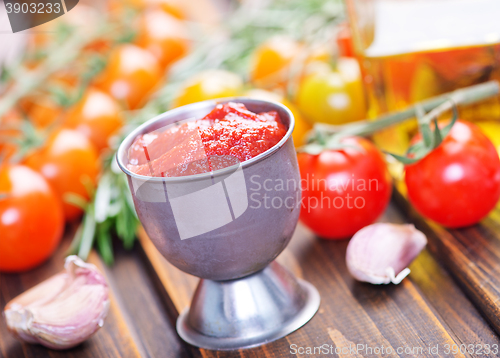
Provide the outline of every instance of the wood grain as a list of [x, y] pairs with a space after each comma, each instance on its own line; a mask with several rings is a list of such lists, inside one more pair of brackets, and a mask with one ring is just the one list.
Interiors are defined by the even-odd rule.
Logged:
[[494, 329], [500, 335], [500, 208], [496, 208], [489, 216], [480, 223], [471, 227], [462, 229], [447, 229], [419, 215], [408, 202], [402, 193], [397, 191], [395, 195], [395, 200], [404, 213], [414, 222], [418, 228], [425, 232], [429, 240], [429, 249], [435, 257], [443, 263], [466, 293], [469, 298], [487, 319]]
[[[290, 244], [278, 259], [285, 267], [314, 284], [318, 289], [322, 298], [320, 309], [316, 316], [301, 329], [280, 340], [261, 347], [233, 352], [199, 351], [205, 357], [289, 357], [292, 347], [313, 347], [325, 344], [334, 348], [360, 344], [373, 348], [378, 347], [393, 348], [393, 354], [378, 354], [360, 351], [356, 353], [364, 357], [395, 357], [399, 356], [438, 357], [452, 356], [445, 354], [445, 345], [462, 344], [499, 344], [500, 340], [469, 301], [427, 251], [411, 265], [412, 274], [398, 286], [375, 286], [357, 282], [350, 277], [345, 265], [346, 241], [327, 241], [318, 239], [300, 224]], [[167, 295], [166, 300], [171, 302], [176, 314], [186, 307], [197, 283], [197, 279], [181, 272], [166, 261], [158, 252], [145, 233], [141, 232], [139, 236], [145, 255], [160, 283], [160, 291]], [[401, 222], [401, 217], [391, 206], [382, 221]], [[395, 354], [398, 348], [415, 349], [412, 354]], [[437, 344], [439, 348], [438, 355], [428, 350]], [[475, 355], [466, 353], [455, 357]]]

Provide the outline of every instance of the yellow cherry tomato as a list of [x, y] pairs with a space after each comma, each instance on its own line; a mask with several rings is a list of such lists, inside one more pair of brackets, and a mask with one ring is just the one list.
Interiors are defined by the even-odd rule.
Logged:
[[295, 147], [299, 147], [305, 144], [306, 134], [312, 129], [312, 125], [306, 121], [299, 111], [297, 107], [285, 98], [285, 97], [278, 93], [260, 89], [253, 89], [246, 92], [244, 96], [252, 98], [264, 100], [273, 101], [281, 103], [290, 109], [295, 119], [295, 127], [292, 135]]
[[340, 58], [338, 61], [338, 71], [315, 71], [305, 76], [299, 87], [296, 102], [300, 111], [310, 120], [314, 122], [320, 122], [334, 124], [341, 124], [365, 119], [367, 110], [365, 97], [359, 65], [355, 59], [351, 58]]
[[284, 36], [277, 36], [271, 38], [259, 46], [254, 52], [251, 64], [250, 73], [250, 80], [259, 87], [269, 88], [273, 88], [285, 85], [290, 74], [290, 67], [294, 58], [296, 58], [301, 50], [301, 45], [291, 38]]
[[200, 73], [187, 80], [180, 90], [177, 97], [173, 100], [173, 107], [177, 107], [197, 102], [213, 99], [236, 96], [241, 92], [243, 85], [242, 79], [236, 74], [222, 70], [209, 70]]

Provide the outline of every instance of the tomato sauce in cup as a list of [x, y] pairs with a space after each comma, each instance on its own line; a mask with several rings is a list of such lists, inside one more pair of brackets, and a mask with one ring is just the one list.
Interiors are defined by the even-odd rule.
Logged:
[[170, 177], [193, 175], [220, 169], [246, 161], [266, 151], [275, 145], [283, 138], [287, 131], [280, 119], [278, 113], [274, 111], [256, 114], [248, 110], [243, 104], [230, 102], [226, 104], [219, 104], [207, 115], [201, 119], [190, 121], [183, 121], [149, 133], [138, 136], [129, 149], [128, 157], [129, 161], [127, 168], [134, 173], [145, 176]]

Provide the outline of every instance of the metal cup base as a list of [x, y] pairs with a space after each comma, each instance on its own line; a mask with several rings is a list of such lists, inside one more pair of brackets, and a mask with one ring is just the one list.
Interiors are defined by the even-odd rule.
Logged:
[[177, 320], [177, 332], [183, 340], [192, 345], [202, 348], [216, 350], [231, 350], [254, 347], [268, 343], [288, 335], [306, 324], [315, 314], [319, 308], [320, 298], [318, 291], [314, 286], [304, 280], [298, 279], [276, 262], [272, 262], [268, 267], [254, 274], [234, 280], [224, 281], [201, 280], [196, 290], [190, 307], [185, 309]]

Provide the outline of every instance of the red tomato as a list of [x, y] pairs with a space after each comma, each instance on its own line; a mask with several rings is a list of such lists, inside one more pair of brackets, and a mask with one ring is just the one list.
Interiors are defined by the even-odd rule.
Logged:
[[338, 150], [327, 150], [318, 155], [298, 153], [298, 159], [302, 181], [303, 197], [300, 217], [303, 223], [320, 237], [330, 239], [339, 239], [348, 238], [362, 228], [374, 222], [383, 212], [387, 206], [390, 199], [392, 189], [390, 176], [386, 164], [382, 155], [370, 141], [357, 137], [345, 138], [342, 143], [351, 146]]
[[340, 55], [346, 57], [355, 57], [355, 54], [351, 30], [347, 22], [339, 25], [339, 29], [336, 40]]
[[0, 170], [0, 271], [7, 272], [17, 272], [31, 269], [45, 261], [53, 252], [60, 241], [63, 232], [64, 222], [61, 204], [50, 186], [40, 174], [25, 166], [19, 165], [4, 165]]
[[90, 89], [80, 102], [75, 105], [69, 112], [65, 124], [66, 127], [75, 129], [85, 135], [95, 146], [99, 151], [107, 147], [110, 137], [113, 135], [123, 126], [124, 122], [121, 112], [121, 108], [115, 100], [107, 94], [101, 91], [94, 89]]
[[441, 145], [420, 161], [406, 167], [406, 183], [410, 201], [421, 214], [445, 226], [452, 228], [463, 227], [475, 224], [483, 218], [494, 208], [500, 197], [500, 160], [494, 146], [478, 127], [470, 123], [462, 121], [457, 121]]
[[89, 199], [89, 195], [85, 186], [82, 181], [88, 180], [92, 183], [96, 182], [97, 177], [99, 170], [99, 162], [97, 153], [94, 147], [88, 139], [82, 134], [73, 130], [64, 129], [55, 133], [49, 140], [46, 147], [27, 158], [26, 165], [30, 167], [43, 175], [50, 184], [59, 198], [63, 203], [64, 215], [67, 220], [74, 220], [82, 214], [82, 210], [74, 205], [64, 202], [65, 194], [70, 193], [76, 194], [86, 199]]
[[137, 46], [128, 44], [120, 46], [110, 56], [108, 64], [102, 75], [96, 81], [97, 86], [111, 95], [116, 99], [120, 101], [124, 101], [130, 109], [135, 109], [139, 108], [146, 98], [162, 78], [162, 73], [157, 59], [149, 52]]

